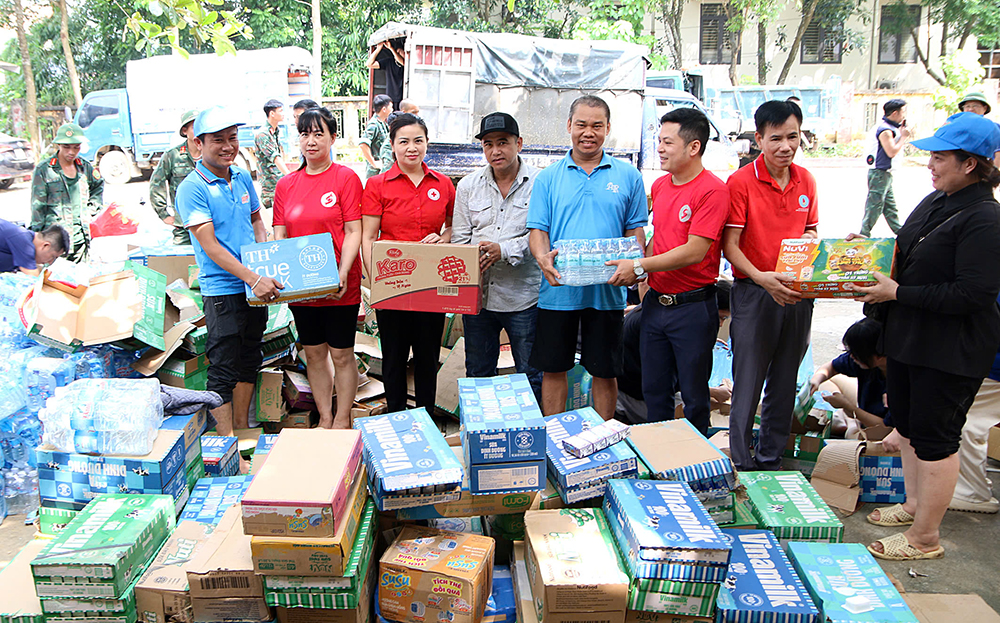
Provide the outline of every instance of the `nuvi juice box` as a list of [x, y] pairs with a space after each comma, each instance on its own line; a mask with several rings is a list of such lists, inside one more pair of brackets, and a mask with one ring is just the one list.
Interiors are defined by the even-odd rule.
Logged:
[[857, 295], [844, 287], [848, 283], [860, 286], [871, 286], [877, 283], [874, 273], [879, 271], [889, 277], [892, 273], [895, 249], [895, 239], [857, 239], [853, 240], [833, 239], [786, 239], [782, 241], [775, 270], [793, 279], [792, 289], [806, 298], [852, 297]]
[[244, 265], [257, 274], [277, 280], [284, 286], [278, 298], [265, 302], [254, 295], [249, 283], [245, 286], [249, 305], [265, 305], [322, 298], [340, 290], [339, 274], [331, 233], [325, 233], [245, 245], [241, 246], [241, 258]]

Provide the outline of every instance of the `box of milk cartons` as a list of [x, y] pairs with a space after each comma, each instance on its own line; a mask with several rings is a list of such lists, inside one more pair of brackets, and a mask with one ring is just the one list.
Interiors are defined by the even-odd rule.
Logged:
[[266, 305], [322, 298], [337, 292], [340, 287], [338, 268], [331, 233], [325, 233], [245, 245], [241, 246], [241, 258], [244, 265], [261, 276], [275, 279], [284, 286], [276, 300], [263, 301], [254, 295], [250, 283], [245, 286], [249, 305]]

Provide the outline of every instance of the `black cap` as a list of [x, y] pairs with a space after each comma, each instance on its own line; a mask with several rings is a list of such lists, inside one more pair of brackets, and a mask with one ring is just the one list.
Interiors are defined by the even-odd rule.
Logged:
[[480, 132], [474, 137], [481, 140], [487, 134], [494, 132], [504, 132], [515, 136], [519, 136], [519, 129], [516, 120], [509, 114], [501, 112], [495, 112], [487, 115], [482, 118], [480, 126]]

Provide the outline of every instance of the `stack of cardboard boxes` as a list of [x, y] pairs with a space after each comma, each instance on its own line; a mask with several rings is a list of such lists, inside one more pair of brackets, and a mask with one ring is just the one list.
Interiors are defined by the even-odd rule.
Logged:
[[224, 477], [233, 476], [239, 473], [240, 462], [237, 437], [231, 436], [204, 435], [201, 439], [202, 454], [205, 474], [212, 477]]
[[583, 456], [576, 456], [563, 447], [563, 441], [586, 431], [595, 429], [605, 422], [590, 406], [585, 408], [551, 416], [545, 419], [547, 443], [548, 474], [564, 504], [572, 504], [583, 500], [603, 497], [607, 480], [614, 478], [627, 478], [638, 474], [638, 457], [625, 440], [618, 441], [595, 452], [588, 452]]

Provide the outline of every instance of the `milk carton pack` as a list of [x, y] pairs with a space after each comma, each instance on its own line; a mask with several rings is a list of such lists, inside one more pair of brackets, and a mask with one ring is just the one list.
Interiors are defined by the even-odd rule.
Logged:
[[[526, 493], [540, 491], [545, 488], [547, 463], [545, 459], [503, 463], [467, 464], [470, 492], [475, 495]], [[468, 450], [464, 447], [466, 460], [468, 457]]]
[[241, 246], [241, 258], [244, 265], [257, 274], [277, 280], [284, 286], [276, 300], [263, 301], [255, 296], [249, 284], [244, 287], [249, 305], [268, 305], [322, 298], [340, 291], [339, 274], [331, 233], [325, 232], [320, 234], [250, 244]]
[[[712, 616], [716, 609], [716, 601], [721, 585], [717, 583], [680, 581], [655, 579], [637, 579], [633, 583], [629, 593], [628, 610], [646, 613], [671, 614], [687, 617]], [[660, 620], [651, 617], [649, 621]]]
[[563, 449], [574, 457], [581, 458], [588, 456], [623, 440], [630, 435], [630, 427], [626, 424], [613, 420], [603, 421], [569, 437], [562, 442]]
[[120, 599], [104, 598], [90, 598], [72, 597], [52, 598], [40, 600], [46, 623], [84, 623], [90, 621], [98, 620], [102, 623], [135, 623], [137, 619], [136, 605], [133, 589], [131, 586]]
[[723, 530], [724, 535], [730, 539], [733, 548], [727, 577], [721, 589], [717, 602], [719, 623], [821, 623], [820, 614], [773, 534], [765, 530]]
[[633, 577], [708, 582], [715, 582], [723, 580], [730, 555], [731, 546], [686, 483], [657, 481], [612, 479], [608, 483], [603, 508]]
[[736, 487], [737, 479], [732, 461], [716, 447], [685, 419], [678, 419], [634, 426], [627, 441], [657, 479], [686, 482], [703, 502], [719, 497], [725, 497]]
[[31, 563], [32, 572], [39, 597], [67, 597], [120, 598], [139, 575], [173, 529], [175, 516], [172, 500], [166, 495], [101, 495], [83, 509], [60, 534], [47, 544]]
[[206, 474], [212, 477], [225, 477], [237, 475], [239, 470], [238, 439], [233, 436], [204, 435], [201, 439], [203, 460]]
[[178, 519], [213, 525], [218, 524], [226, 510], [241, 501], [253, 478], [250, 474], [226, 477], [204, 478], [199, 480], [192, 491], [188, 501]]
[[793, 541], [841, 542], [845, 527], [800, 472], [743, 472], [740, 481], [745, 485], [751, 508], [761, 527], [771, 530], [783, 544]]
[[615, 443], [597, 452], [581, 458], [569, 453], [562, 443], [568, 438], [601, 425], [604, 421], [598, 413], [589, 407], [552, 416], [544, 419], [546, 427], [548, 465], [554, 481], [562, 488], [574, 487], [593, 482], [636, 473], [638, 458], [633, 450], [625, 443]]
[[846, 290], [845, 285], [871, 286], [876, 284], [875, 271], [890, 277], [892, 273], [896, 239], [881, 239], [873, 238], [848, 240], [838, 239], [786, 239], [782, 241], [775, 270], [794, 280], [790, 287], [806, 298], [854, 297], [858, 294]]
[[135, 585], [136, 608], [142, 620], [148, 622], [191, 621], [191, 600], [185, 566], [201, 548], [211, 535], [214, 529], [213, 525], [184, 521], [180, 521], [173, 532]]
[[862, 544], [848, 543], [793, 542], [788, 544], [789, 557], [800, 578], [822, 614], [822, 620], [831, 623], [919, 623], [917, 619], [877, 562]]
[[467, 465], [538, 460], [546, 458], [545, 424], [526, 375], [516, 374], [485, 378], [463, 378], [458, 380], [459, 403], [462, 428], [462, 443], [468, 454]]
[[881, 449], [881, 444], [868, 443], [865, 451], [859, 459], [859, 466], [861, 473], [859, 484], [860, 490], [859, 502], [887, 503], [902, 503], [906, 500], [905, 483], [903, 475], [901, 456], [897, 453], [888, 453]]
[[374, 500], [380, 511], [424, 505], [459, 499], [463, 475], [462, 467], [441, 433], [423, 407], [405, 411], [364, 418], [355, 421], [354, 426], [360, 431], [364, 445], [364, 456]]

